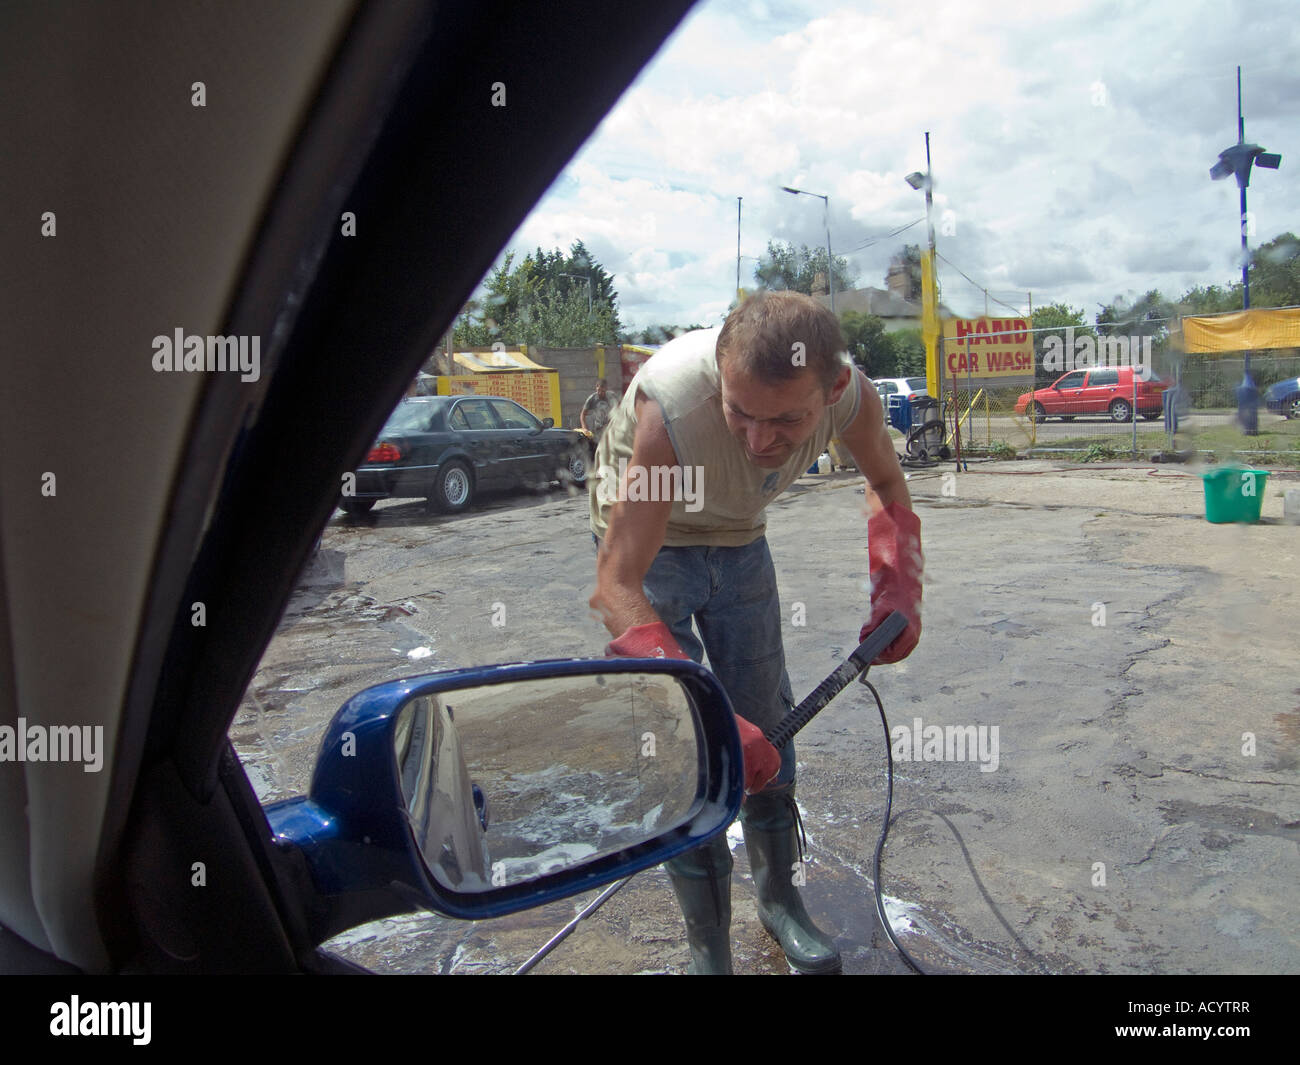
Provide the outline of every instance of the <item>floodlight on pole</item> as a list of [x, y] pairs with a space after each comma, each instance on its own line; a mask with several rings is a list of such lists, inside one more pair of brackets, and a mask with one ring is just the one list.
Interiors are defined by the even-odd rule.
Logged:
[[830, 308], [833, 314], [835, 307], [833, 271], [833, 260], [832, 256], [829, 223], [829, 197], [825, 195], [814, 193], [788, 186], [783, 186], [782, 190], [795, 195], [806, 195], [822, 199], [824, 203], [824, 218], [826, 231], [828, 263], [827, 282], [830, 301]]

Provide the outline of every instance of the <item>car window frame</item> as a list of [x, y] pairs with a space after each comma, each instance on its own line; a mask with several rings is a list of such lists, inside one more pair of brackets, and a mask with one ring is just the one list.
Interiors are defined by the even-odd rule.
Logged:
[[[532, 432], [544, 429], [542, 421], [520, 404], [506, 397], [491, 396], [482, 398], [487, 399], [489, 408], [499, 423], [499, 427], [505, 430]], [[525, 426], [516, 426], [507, 424], [497, 408], [498, 403], [506, 404], [523, 414], [526, 419], [531, 419], [533, 424]]]
[[[493, 397], [475, 395], [457, 398], [448, 414], [448, 425], [459, 432], [467, 432], [478, 433], [495, 431], [502, 428], [497, 419], [489, 401]], [[462, 412], [465, 405], [474, 402], [483, 402], [490, 424], [482, 427], [477, 427], [470, 424], [470, 420], [467, 415], [462, 414], [466, 424], [466, 428], [462, 428], [453, 424], [452, 420], [457, 414]]]

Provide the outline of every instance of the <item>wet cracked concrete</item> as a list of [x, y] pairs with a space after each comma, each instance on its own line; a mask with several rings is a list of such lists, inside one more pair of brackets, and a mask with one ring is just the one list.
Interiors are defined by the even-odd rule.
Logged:
[[[1221, 527], [1204, 522], [1199, 479], [1135, 470], [1096, 470], [1018, 463], [980, 466], [946, 481], [940, 471], [913, 476], [911, 485], [923, 526], [927, 567], [923, 642], [907, 662], [871, 671], [892, 725], [998, 727], [998, 768], [986, 773], [975, 760], [896, 762], [893, 822], [882, 877], [894, 928], [925, 968], [949, 972], [1245, 973], [1299, 971], [1300, 699], [1295, 665], [1297, 528], [1279, 524], [1284, 477], [1270, 479], [1261, 525]], [[344, 698], [371, 683], [439, 668], [600, 652], [607, 636], [586, 607], [595, 568], [583, 498], [558, 494], [497, 497], [461, 517], [429, 516], [418, 502], [386, 503], [364, 520], [335, 516], [230, 732], [264, 802], [306, 790], [319, 735]], [[805, 898], [822, 925], [836, 933], [849, 973], [905, 971], [876, 919], [869, 878], [887, 780], [883, 730], [867, 689], [853, 684], [799, 736], [799, 796], [812, 849]], [[787, 619], [786, 648], [794, 691], [803, 696], [852, 649], [866, 610], [863, 499], [856, 478], [841, 474], [804, 479], [769, 510], [769, 533]], [[420, 913], [354, 929], [331, 947], [382, 972], [505, 972], [521, 963], [593, 896], [588, 895], [495, 921], [468, 924]], [[689, 960], [679, 914], [661, 870], [642, 873], [538, 967], [538, 972], [680, 972]], [[738, 846], [732, 943], [738, 972], [784, 973], [780, 950], [758, 925], [743, 847]]]

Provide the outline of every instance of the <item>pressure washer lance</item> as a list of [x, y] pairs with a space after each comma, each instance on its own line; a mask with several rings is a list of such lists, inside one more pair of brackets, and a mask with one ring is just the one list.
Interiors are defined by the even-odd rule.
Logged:
[[[764, 733], [765, 738], [779, 751], [836, 696], [856, 678], [864, 677], [873, 660], [900, 636], [908, 624], [906, 617], [898, 611], [892, 611], [858, 646], [847, 659], [830, 674], [796, 707], [791, 710], [780, 723]], [[575, 930], [579, 923], [597, 910], [633, 877], [628, 877], [613, 884], [579, 912], [573, 919], [515, 971], [515, 975], [525, 975]]]

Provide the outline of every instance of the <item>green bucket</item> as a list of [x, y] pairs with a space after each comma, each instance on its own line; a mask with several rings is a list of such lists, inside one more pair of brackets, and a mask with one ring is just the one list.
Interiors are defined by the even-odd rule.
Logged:
[[1265, 486], [1269, 471], [1252, 469], [1238, 466], [1228, 466], [1214, 469], [1202, 473], [1205, 495], [1206, 519], [1212, 523], [1254, 523], [1259, 522]]

